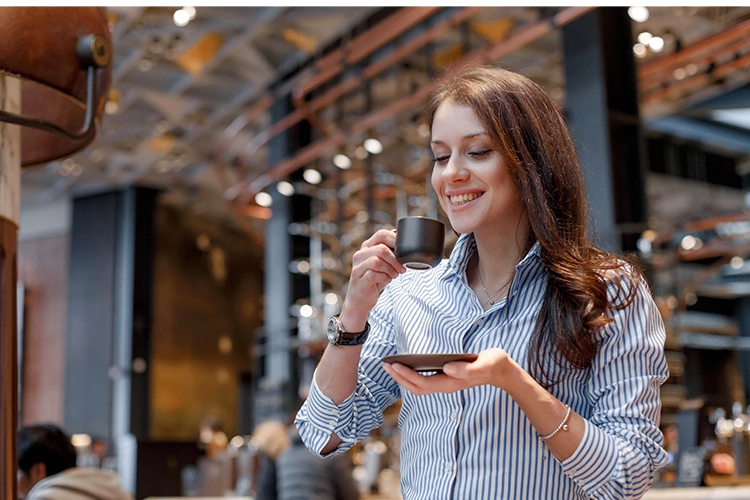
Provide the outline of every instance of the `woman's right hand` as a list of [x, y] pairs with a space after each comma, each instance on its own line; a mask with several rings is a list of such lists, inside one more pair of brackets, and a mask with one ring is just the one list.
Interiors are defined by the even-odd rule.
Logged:
[[342, 320], [347, 329], [354, 331], [365, 323], [368, 313], [376, 304], [380, 293], [384, 287], [400, 274], [405, 272], [406, 268], [398, 262], [393, 251], [396, 243], [396, 231], [383, 229], [376, 232], [370, 238], [363, 242], [359, 250], [354, 253], [352, 262], [353, 266], [349, 281], [346, 298], [342, 307]]

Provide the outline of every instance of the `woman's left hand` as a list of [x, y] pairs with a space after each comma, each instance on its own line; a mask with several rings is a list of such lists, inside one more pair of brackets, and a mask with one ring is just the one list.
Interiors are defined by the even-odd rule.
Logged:
[[450, 393], [476, 386], [489, 384], [503, 389], [514, 369], [519, 367], [502, 348], [492, 348], [481, 352], [474, 362], [454, 362], [446, 363], [443, 367], [443, 373], [426, 376], [419, 373], [402, 364], [394, 363], [384, 363], [384, 369], [395, 381], [415, 395], [422, 395], [436, 393]]

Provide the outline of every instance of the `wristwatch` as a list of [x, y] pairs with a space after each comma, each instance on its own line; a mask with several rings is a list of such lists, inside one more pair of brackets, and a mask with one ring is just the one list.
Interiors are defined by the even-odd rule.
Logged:
[[349, 346], [360, 345], [364, 343], [368, 336], [370, 328], [369, 322], [367, 322], [363, 331], [359, 332], [348, 332], [343, 329], [343, 325], [338, 315], [335, 315], [330, 318], [327, 330], [328, 343], [339, 346]]

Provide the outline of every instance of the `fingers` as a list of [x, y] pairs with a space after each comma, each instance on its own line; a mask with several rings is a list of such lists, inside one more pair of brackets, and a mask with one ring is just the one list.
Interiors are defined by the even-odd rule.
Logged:
[[424, 377], [413, 370], [403, 365], [396, 363], [391, 364], [389, 363], [384, 363], [384, 369], [397, 383], [416, 395], [420, 395], [427, 394], [422, 389], [409, 378], [410, 376], [409, 371], [420, 377]]
[[359, 275], [360, 278], [364, 278], [367, 273], [383, 274], [388, 276], [389, 281], [396, 278], [401, 273], [399, 268], [395, 267], [393, 263], [378, 255], [371, 255], [362, 261], [354, 265], [352, 272], [353, 277]]
[[383, 366], [385, 371], [400, 385], [417, 396], [436, 393], [452, 393], [467, 387], [465, 383], [459, 380], [450, 377], [444, 374], [424, 375], [404, 365], [397, 363], [384, 363]]
[[378, 293], [392, 280], [407, 270], [396, 258], [390, 246], [395, 245], [395, 232], [380, 229], [369, 239], [364, 242], [360, 248], [353, 254], [351, 280], [363, 288]]
[[470, 364], [469, 362], [457, 361], [447, 363], [443, 366], [443, 370], [445, 374], [454, 378], [463, 379], [468, 379], [469, 377], [468, 369]]
[[392, 231], [380, 230], [373, 235], [370, 239], [366, 240], [353, 256], [353, 268], [362, 265], [379, 272], [385, 272], [393, 279], [401, 273], [405, 272], [406, 268], [398, 261], [392, 249], [395, 245], [395, 235]]
[[466, 382], [472, 385], [487, 384], [502, 388], [508, 381], [508, 375], [513, 366], [517, 366], [503, 349], [499, 348], [490, 348], [480, 353], [477, 359], [473, 363], [459, 361], [447, 363], [443, 366], [444, 373], [449, 376]]
[[396, 242], [396, 232], [393, 230], [388, 230], [382, 229], [377, 231], [368, 239], [363, 242], [362, 247], [370, 247], [378, 245], [383, 244], [390, 248], [395, 248]]
[[375, 305], [382, 290], [394, 279], [406, 271], [405, 266], [398, 262], [392, 250], [396, 241], [395, 231], [379, 230], [361, 245], [360, 249], [355, 252], [352, 259], [352, 266], [345, 304], [359, 311], [368, 311]]

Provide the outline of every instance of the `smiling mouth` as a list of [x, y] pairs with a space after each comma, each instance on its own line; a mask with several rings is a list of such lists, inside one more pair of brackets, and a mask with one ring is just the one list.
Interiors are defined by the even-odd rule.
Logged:
[[469, 194], [465, 194], [449, 196], [449, 199], [452, 205], [459, 206], [474, 200], [482, 195], [482, 193], [471, 193]]

